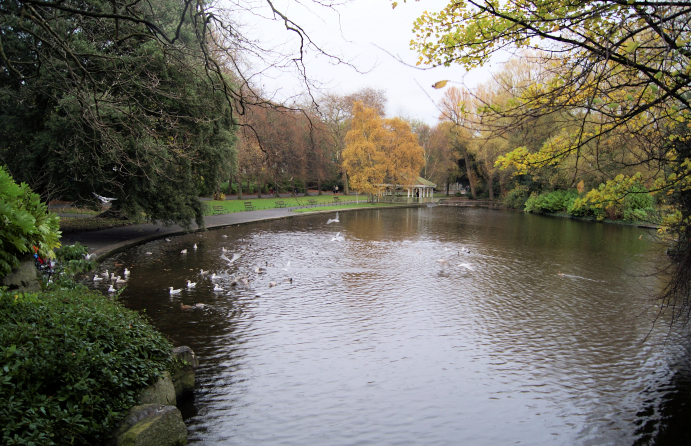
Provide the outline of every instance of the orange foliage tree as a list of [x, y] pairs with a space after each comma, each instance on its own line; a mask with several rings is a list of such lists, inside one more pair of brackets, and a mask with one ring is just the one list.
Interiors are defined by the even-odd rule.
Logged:
[[409, 124], [400, 118], [384, 119], [372, 108], [365, 107], [362, 102], [355, 102], [353, 109], [353, 117], [350, 131], [345, 136], [346, 147], [343, 152], [343, 165], [347, 173], [351, 187], [356, 190], [366, 193], [373, 194], [377, 189], [376, 185], [385, 183], [404, 184], [410, 180], [416, 178], [424, 165], [424, 151], [418, 143], [417, 135], [413, 133]]

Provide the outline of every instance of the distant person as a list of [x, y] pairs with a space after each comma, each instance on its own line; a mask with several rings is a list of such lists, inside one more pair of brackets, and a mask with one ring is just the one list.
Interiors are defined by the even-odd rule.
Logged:
[[334, 192], [337, 196], [338, 192], [339, 189], [337, 185], [334, 187]]

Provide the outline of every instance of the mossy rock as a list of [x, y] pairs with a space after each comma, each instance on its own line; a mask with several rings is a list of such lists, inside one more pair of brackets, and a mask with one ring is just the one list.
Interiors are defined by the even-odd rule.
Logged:
[[182, 415], [176, 407], [157, 404], [146, 404], [133, 407], [120, 425], [115, 436], [115, 446], [183, 446], [187, 444], [187, 429], [182, 419]]
[[166, 371], [163, 375], [157, 382], [143, 390], [140, 395], [139, 400], [140, 404], [160, 404], [174, 406], [176, 405], [176, 393], [172, 378], [170, 373]]

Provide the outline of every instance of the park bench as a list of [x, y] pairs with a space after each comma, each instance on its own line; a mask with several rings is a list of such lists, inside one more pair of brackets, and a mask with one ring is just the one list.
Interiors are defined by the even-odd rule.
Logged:
[[285, 208], [287, 206], [285, 202], [281, 200], [275, 202], [275, 207], [278, 208]]
[[215, 205], [213, 206], [212, 207], [212, 214], [215, 215], [220, 215], [224, 213], [225, 212], [225, 208], [221, 205]]
[[340, 203], [341, 201], [339, 197], [338, 196], [334, 196], [333, 198], [333, 202], [336, 203]]
[[252, 211], [257, 209], [255, 208], [257, 207], [253, 206], [252, 202], [244, 202], [245, 211]]
[[316, 199], [308, 199], [308, 204], [311, 205], [317, 205]]

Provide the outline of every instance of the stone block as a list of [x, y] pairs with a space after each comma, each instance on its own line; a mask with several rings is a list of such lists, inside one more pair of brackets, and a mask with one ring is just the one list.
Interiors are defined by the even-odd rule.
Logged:
[[169, 372], [165, 371], [161, 379], [141, 392], [139, 399], [140, 404], [158, 404], [174, 406], [176, 405], [176, 393], [172, 378]]
[[176, 347], [171, 350], [171, 355], [175, 358], [179, 358], [183, 360], [196, 369], [199, 365], [198, 360], [196, 356], [191, 348], [187, 346], [179, 346], [181, 347]]
[[20, 292], [36, 292], [40, 291], [40, 287], [35, 264], [33, 257], [28, 257], [21, 261], [19, 267], [0, 280], [0, 285], [8, 286], [9, 290]]
[[194, 392], [196, 375], [195, 370], [198, 366], [198, 361], [193, 351], [188, 346], [182, 346], [172, 349], [171, 354], [174, 359], [182, 359], [186, 364], [179, 370], [174, 373], [172, 377], [175, 390], [177, 400], [186, 394], [193, 393]]
[[187, 429], [182, 419], [182, 415], [176, 407], [157, 404], [144, 404], [132, 408], [125, 419], [121, 423], [115, 435], [115, 446], [183, 446], [187, 444]]

